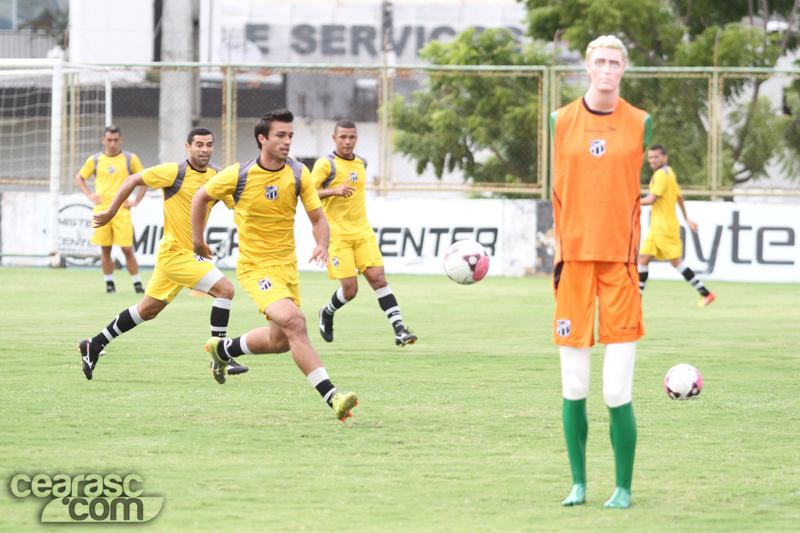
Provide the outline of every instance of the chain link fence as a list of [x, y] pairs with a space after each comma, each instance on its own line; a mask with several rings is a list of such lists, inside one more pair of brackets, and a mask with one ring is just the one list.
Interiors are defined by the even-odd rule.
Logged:
[[[0, 155], [5, 163], [0, 171], [0, 188], [40, 189], [58, 180], [61, 193], [75, 192], [74, 176], [88, 156], [103, 149], [100, 140], [104, 125], [111, 120], [122, 129], [123, 148], [137, 154], [145, 167], [185, 158], [184, 140], [191, 127], [202, 125], [216, 133], [216, 151], [211, 161], [223, 166], [259, 155], [252, 129], [262, 114], [284, 106], [296, 114], [292, 154], [309, 165], [333, 149], [332, 134], [335, 121], [345, 118], [356, 121], [360, 133], [356, 152], [368, 161], [368, 187], [385, 195], [414, 191], [435, 194], [548, 198], [552, 172], [548, 114], [583, 93], [589, 82], [582, 67], [416, 67], [412, 68], [166, 64], [126, 65], [64, 65], [59, 75], [53, 61], [34, 63], [0, 59]], [[795, 179], [800, 163], [800, 70], [790, 69], [630, 68], [620, 90], [625, 99], [651, 113], [655, 127], [653, 140], [666, 146], [686, 197], [702, 198], [800, 197], [800, 180]], [[645, 189], [652, 171], [643, 164], [642, 184]]]

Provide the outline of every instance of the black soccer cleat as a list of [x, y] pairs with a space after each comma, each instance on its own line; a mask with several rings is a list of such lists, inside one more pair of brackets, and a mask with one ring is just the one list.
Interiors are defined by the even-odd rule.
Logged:
[[106, 285], [106, 293], [109, 294], [113, 294], [116, 292], [114, 282], [107, 282]]
[[414, 344], [417, 340], [417, 336], [407, 329], [403, 328], [396, 332], [395, 338], [397, 346], [402, 347], [409, 344]]
[[134, 285], [135, 293], [139, 294], [143, 294], [146, 292], [145, 291], [141, 283], [142, 282], [135, 282]]
[[237, 362], [232, 358], [231, 359], [227, 366], [227, 375], [236, 375], [245, 373], [249, 371], [249, 367], [242, 365]]
[[91, 347], [91, 339], [84, 339], [79, 342], [79, 351], [81, 355], [81, 362], [82, 370], [87, 380], [91, 380], [93, 376], [93, 371], [97, 363], [99, 356], [103, 354], [102, 350], [98, 352], [93, 351]]
[[322, 337], [326, 342], [333, 342], [333, 315], [328, 313], [324, 307], [319, 310], [319, 330]]

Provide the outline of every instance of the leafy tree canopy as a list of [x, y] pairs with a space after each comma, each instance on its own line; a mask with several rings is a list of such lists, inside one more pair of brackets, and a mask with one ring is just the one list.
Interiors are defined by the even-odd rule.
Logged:
[[[601, 34], [616, 34], [626, 43], [633, 66], [671, 66], [770, 67], [800, 45], [793, 31], [771, 31], [770, 20], [782, 22], [790, 28], [798, 26], [798, 0], [551, 0], [523, 0], [528, 10], [527, 24], [535, 45], [521, 48], [502, 29], [477, 33], [469, 29], [449, 44], [431, 43], [421, 54], [434, 65], [550, 65], [553, 55], [543, 47], [555, 39], [583, 54], [589, 42]], [[458, 74], [432, 75], [427, 89], [414, 94], [409, 103], [394, 101], [397, 149], [416, 159], [420, 173], [430, 162], [440, 178], [444, 171], [462, 168], [467, 179], [478, 181], [535, 182], [539, 119], [538, 80], [530, 78]], [[723, 170], [725, 183], [740, 183], [763, 176], [771, 160], [782, 159], [787, 168], [800, 167], [800, 117], [800, 83], [788, 87], [783, 107], [762, 96], [763, 77], [730, 77], [724, 80]], [[683, 181], [701, 185], [707, 182], [709, 91], [707, 79], [665, 75], [645, 77], [628, 75], [621, 92], [632, 103], [647, 110], [654, 118], [656, 138], [676, 156], [670, 160]], [[576, 86], [563, 84], [562, 99], [575, 97]]]

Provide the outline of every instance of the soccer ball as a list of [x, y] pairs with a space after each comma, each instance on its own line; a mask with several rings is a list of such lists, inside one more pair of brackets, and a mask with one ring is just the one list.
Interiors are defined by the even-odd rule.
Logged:
[[484, 278], [489, 268], [490, 259], [484, 247], [479, 243], [473, 240], [461, 240], [452, 244], [444, 255], [443, 264], [445, 272], [450, 279], [460, 284], [466, 285], [475, 283]]
[[703, 386], [702, 376], [696, 368], [688, 364], [678, 364], [671, 368], [667, 373], [664, 380], [665, 391], [670, 398], [675, 399], [684, 400], [693, 398], [700, 394]]

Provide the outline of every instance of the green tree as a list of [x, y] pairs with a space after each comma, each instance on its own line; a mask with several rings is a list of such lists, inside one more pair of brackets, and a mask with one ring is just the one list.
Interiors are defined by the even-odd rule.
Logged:
[[[551, 40], [557, 35], [573, 49], [583, 51], [591, 40], [602, 34], [615, 34], [627, 43], [632, 64], [639, 66], [666, 66], [775, 67], [777, 59], [798, 48], [798, 41], [791, 31], [769, 32], [767, 23], [772, 18], [787, 21], [790, 28], [796, 24], [799, 0], [665, 0], [525, 0], [528, 11], [529, 34], [535, 39]], [[723, 134], [723, 177], [727, 183], [742, 183], [765, 175], [768, 162], [774, 158], [799, 157], [797, 145], [790, 142], [792, 121], [780, 116], [781, 111], [760, 93], [764, 78], [727, 78], [723, 90], [724, 109], [734, 110], [727, 115]], [[662, 140], [672, 153], [680, 154], [674, 161], [681, 178], [699, 184], [706, 183], [708, 123], [708, 89], [705, 80], [670, 78], [627, 78], [622, 89], [626, 99], [650, 112], [654, 119], [656, 139]]]
[[[530, 184], [536, 181], [538, 155], [537, 138], [540, 125], [538, 92], [542, 77], [493, 72], [474, 73], [437, 71], [429, 76], [427, 90], [413, 93], [408, 103], [399, 95], [394, 102], [395, 148], [416, 160], [419, 174], [430, 163], [438, 177], [457, 168], [461, 169], [467, 179], [472, 181], [517, 184]], [[480, 33], [473, 30], [463, 32], [450, 44], [433, 42], [421, 52], [421, 56], [435, 65], [483, 65], [522, 66], [544, 64], [551, 59], [541, 46], [520, 47], [506, 30], [490, 29]]]
[[[528, 31], [535, 44], [521, 49], [504, 30], [464, 31], [451, 44], [431, 43], [420, 54], [434, 65], [550, 65], [553, 56], [543, 46], [555, 39], [582, 53], [590, 41], [602, 34], [616, 34], [626, 43], [633, 66], [667, 66], [773, 67], [779, 58], [798, 48], [798, 41], [791, 31], [768, 32], [769, 18], [786, 20], [790, 28], [797, 24], [799, 0], [526, 0]], [[430, 163], [440, 178], [445, 170], [462, 169], [467, 180], [531, 183], [536, 181], [536, 137], [540, 128], [537, 78], [468, 75], [461, 73], [431, 75], [426, 90], [414, 93], [407, 104], [398, 98], [394, 103], [397, 149], [415, 159], [419, 173]], [[787, 167], [800, 168], [800, 120], [784, 115], [762, 93], [763, 78], [726, 78], [723, 87], [725, 126], [723, 130], [723, 176], [727, 184], [740, 183], [765, 175], [767, 164], [775, 158], [783, 158]], [[621, 89], [626, 100], [646, 110], [654, 117], [655, 141], [664, 143], [675, 157], [671, 159], [682, 181], [700, 185], [707, 183], [709, 88], [707, 78], [664, 76], [627, 76]], [[788, 89], [785, 106], [793, 116], [800, 117], [800, 82]], [[562, 102], [581, 94], [585, 88], [563, 84]], [[650, 173], [643, 169], [643, 180]]]

